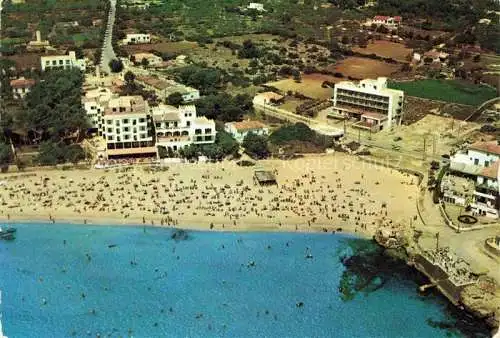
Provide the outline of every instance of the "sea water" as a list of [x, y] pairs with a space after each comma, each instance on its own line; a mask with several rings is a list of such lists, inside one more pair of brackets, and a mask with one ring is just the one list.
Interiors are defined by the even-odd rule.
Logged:
[[17, 240], [10, 242], [0, 242], [0, 287], [3, 297], [1, 306], [4, 334], [10, 338], [31, 337], [218, 337], [405, 337], [487, 336], [484, 330], [461, 331], [458, 324], [463, 320], [449, 313], [446, 301], [437, 295], [421, 296], [416, 293], [417, 283], [403, 274], [380, 273], [375, 280], [385, 281], [374, 288], [362, 288], [346, 297], [345, 282], [347, 270], [345, 260], [357, 254], [356, 247], [374, 244], [348, 235], [284, 233], [178, 232], [168, 228], [156, 228], [29, 223], [17, 225]]

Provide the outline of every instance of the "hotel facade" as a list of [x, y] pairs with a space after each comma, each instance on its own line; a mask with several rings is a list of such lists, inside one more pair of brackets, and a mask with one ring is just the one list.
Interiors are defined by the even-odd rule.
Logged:
[[66, 69], [77, 68], [84, 72], [86, 69], [86, 59], [77, 59], [74, 51], [70, 51], [68, 55], [40, 56], [41, 67], [42, 71], [46, 71], [48, 69]]
[[352, 126], [357, 128], [366, 129], [374, 132], [400, 125], [403, 113], [404, 93], [403, 91], [391, 89], [387, 88], [387, 78], [380, 77], [376, 80], [370, 79], [366, 79], [356, 83], [349, 81], [340, 82], [335, 85], [333, 101], [334, 105], [327, 117], [334, 118], [349, 119], [353, 118], [359, 121]]

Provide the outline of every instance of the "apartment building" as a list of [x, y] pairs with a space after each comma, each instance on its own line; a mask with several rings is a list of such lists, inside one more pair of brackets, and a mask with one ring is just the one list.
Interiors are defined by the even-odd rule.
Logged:
[[177, 92], [181, 94], [184, 102], [188, 103], [196, 100], [200, 98], [200, 93], [197, 89], [187, 86], [178, 83], [174, 81], [153, 76], [137, 76], [136, 81], [144, 86], [147, 90], [151, 90], [155, 92], [158, 97], [162, 99], [166, 99], [170, 95]]
[[215, 121], [207, 119], [206, 117], [197, 117], [196, 108], [194, 105], [181, 106], [178, 108], [171, 106], [162, 104], [158, 106], [150, 108], [150, 113], [153, 121], [157, 147], [164, 147], [169, 150], [173, 151], [177, 151], [191, 144], [207, 144], [214, 143], [216, 135], [215, 125]]
[[362, 80], [357, 83], [349, 81], [338, 82], [335, 86], [333, 100], [335, 104], [327, 116], [331, 118], [350, 119], [354, 119], [359, 120], [352, 126], [357, 128], [366, 129], [375, 132], [396, 126], [401, 125], [404, 97], [404, 92], [400, 90], [396, 90], [387, 88], [387, 78], [380, 77], [375, 80], [371, 79]]
[[472, 210], [479, 215], [496, 218], [498, 218], [500, 206], [499, 193], [499, 180], [500, 174], [499, 170], [500, 158], [500, 146], [497, 141], [491, 141], [487, 142], [477, 142], [469, 146], [467, 150], [458, 153], [451, 157], [449, 171], [451, 177], [456, 176], [470, 180], [474, 183], [474, 190], [469, 198], [470, 202], [468, 204], [466, 199], [460, 198], [448, 192], [445, 196], [447, 202], [453, 203], [461, 205], [469, 204]]
[[77, 59], [74, 51], [70, 51], [68, 55], [41, 56], [40, 58], [42, 71], [49, 69], [66, 69], [77, 68], [82, 71], [86, 70], [86, 59]]
[[10, 81], [10, 85], [12, 89], [13, 98], [16, 99], [23, 99], [30, 90], [35, 85], [36, 81], [32, 79], [26, 79], [23, 77], [18, 78], [20, 79], [15, 79]]
[[149, 34], [135, 33], [130, 33], [125, 35], [127, 36], [120, 42], [125, 45], [132, 44], [146, 44], [151, 42], [151, 35]]
[[91, 125], [91, 131], [96, 133], [101, 137], [103, 133], [104, 121], [104, 111], [107, 106], [109, 101], [116, 96], [112, 93], [110, 89], [106, 88], [98, 87], [98, 88], [87, 90], [84, 95], [82, 99], [82, 103], [86, 112], [88, 118]]
[[113, 98], [108, 101], [107, 106], [104, 111], [102, 130], [102, 136], [106, 139], [108, 157], [125, 157], [133, 155], [137, 156], [141, 155], [148, 156], [156, 155], [150, 115], [148, 114], [149, 108], [147, 102], [140, 96], [122, 96], [117, 98]]

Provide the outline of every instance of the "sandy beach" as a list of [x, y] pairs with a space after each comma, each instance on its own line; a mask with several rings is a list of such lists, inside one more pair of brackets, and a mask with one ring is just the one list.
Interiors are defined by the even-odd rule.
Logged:
[[[405, 226], [415, 221], [417, 213], [415, 203], [417, 188], [417, 178], [391, 169], [362, 162], [354, 157], [339, 153], [332, 155], [307, 157], [290, 161], [272, 160], [259, 161], [255, 167], [239, 167], [234, 162], [185, 164], [170, 164], [166, 167], [157, 169], [141, 166], [122, 168], [82, 170], [41, 170], [32, 173], [3, 175], [0, 190], [0, 218], [4, 221], [19, 221], [23, 220], [96, 224], [141, 224], [159, 226], [177, 226], [190, 229], [240, 231], [339, 231], [371, 235], [378, 226]], [[273, 171], [276, 175], [278, 186], [260, 186], [254, 182], [253, 175], [256, 168]]]

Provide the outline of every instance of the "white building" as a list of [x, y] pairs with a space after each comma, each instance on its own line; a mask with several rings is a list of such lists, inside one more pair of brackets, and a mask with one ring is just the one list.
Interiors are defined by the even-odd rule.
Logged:
[[38, 29], [35, 34], [37, 38], [33, 41], [28, 42], [26, 49], [29, 51], [37, 51], [41, 50], [48, 49], [50, 48], [50, 44], [48, 40], [42, 40], [41, 37], [41, 33]]
[[132, 33], [130, 34], [126, 34], [126, 38], [122, 40], [122, 44], [128, 45], [129, 44], [146, 44], [151, 42], [151, 35], [149, 34], [136, 33]]
[[113, 93], [107, 88], [100, 88], [93, 89], [86, 91], [82, 101], [85, 111], [91, 125], [91, 130], [97, 131], [98, 135], [102, 136], [103, 132], [104, 120], [104, 112], [110, 100], [115, 97]]
[[334, 106], [329, 114], [330, 118], [354, 118], [360, 121], [352, 125], [355, 127], [366, 129], [376, 132], [385, 128], [390, 128], [401, 124], [404, 98], [404, 92], [400, 90], [396, 90], [387, 88], [387, 78], [380, 76], [377, 80], [369, 79], [362, 80], [358, 83], [347, 81], [340, 82], [335, 85], [334, 94]]
[[261, 3], [250, 3], [247, 7], [247, 9], [251, 10], [255, 10], [259, 12], [265, 12], [264, 5]]
[[269, 128], [264, 124], [258, 121], [245, 120], [247, 121], [235, 122], [230, 122], [225, 124], [225, 131], [232, 135], [239, 143], [243, 142], [244, 138], [250, 133], [262, 136], [269, 134]]
[[174, 81], [157, 77], [151, 76], [137, 76], [136, 81], [144, 86], [147, 90], [151, 90], [155, 92], [158, 97], [162, 99], [166, 99], [170, 95], [177, 92], [181, 94], [184, 102], [187, 103], [194, 101], [200, 98], [200, 93], [197, 89], [177, 83]]
[[10, 81], [10, 85], [12, 89], [12, 92], [14, 99], [23, 99], [30, 90], [35, 85], [36, 81], [32, 79], [25, 79], [24, 77], [20, 77], [19, 79], [12, 80]]
[[453, 156], [450, 161], [450, 167], [449, 169], [451, 174], [466, 177], [475, 181], [475, 189], [473, 195], [471, 206], [472, 210], [481, 215], [491, 217], [498, 217], [500, 204], [499, 197], [499, 183], [500, 145], [495, 141], [477, 142], [473, 144], [464, 152], [458, 153]]
[[151, 156], [156, 155], [156, 149], [154, 145], [154, 141], [148, 105], [141, 96], [123, 96], [109, 100], [104, 112], [104, 124], [102, 127], [102, 136], [106, 139], [108, 157], [125, 157], [133, 155], [142, 155]]
[[373, 24], [386, 26], [388, 28], [395, 28], [402, 24], [402, 17], [400, 16], [393, 16], [395, 17], [378, 15], [374, 17], [373, 18], [373, 19], [367, 21], [366, 25], [370, 25]]
[[154, 54], [150, 53], [136, 53], [131, 57], [131, 61], [132, 59], [134, 63], [140, 64], [146, 60], [149, 67], [150, 66], [155, 66], [160, 64], [164, 61], [163, 60], [162, 58]]
[[197, 117], [195, 105], [180, 106], [179, 108], [162, 104], [158, 106], [150, 108], [150, 113], [153, 121], [157, 147], [163, 147], [168, 150], [177, 151], [191, 144], [207, 144], [214, 143], [216, 135], [215, 122], [204, 117]]
[[74, 51], [70, 51], [68, 55], [45, 56], [41, 56], [40, 60], [41, 62], [41, 67], [42, 71], [53, 68], [58, 69], [64, 69], [77, 68], [82, 71], [86, 71], [86, 59], [77, 59]]

